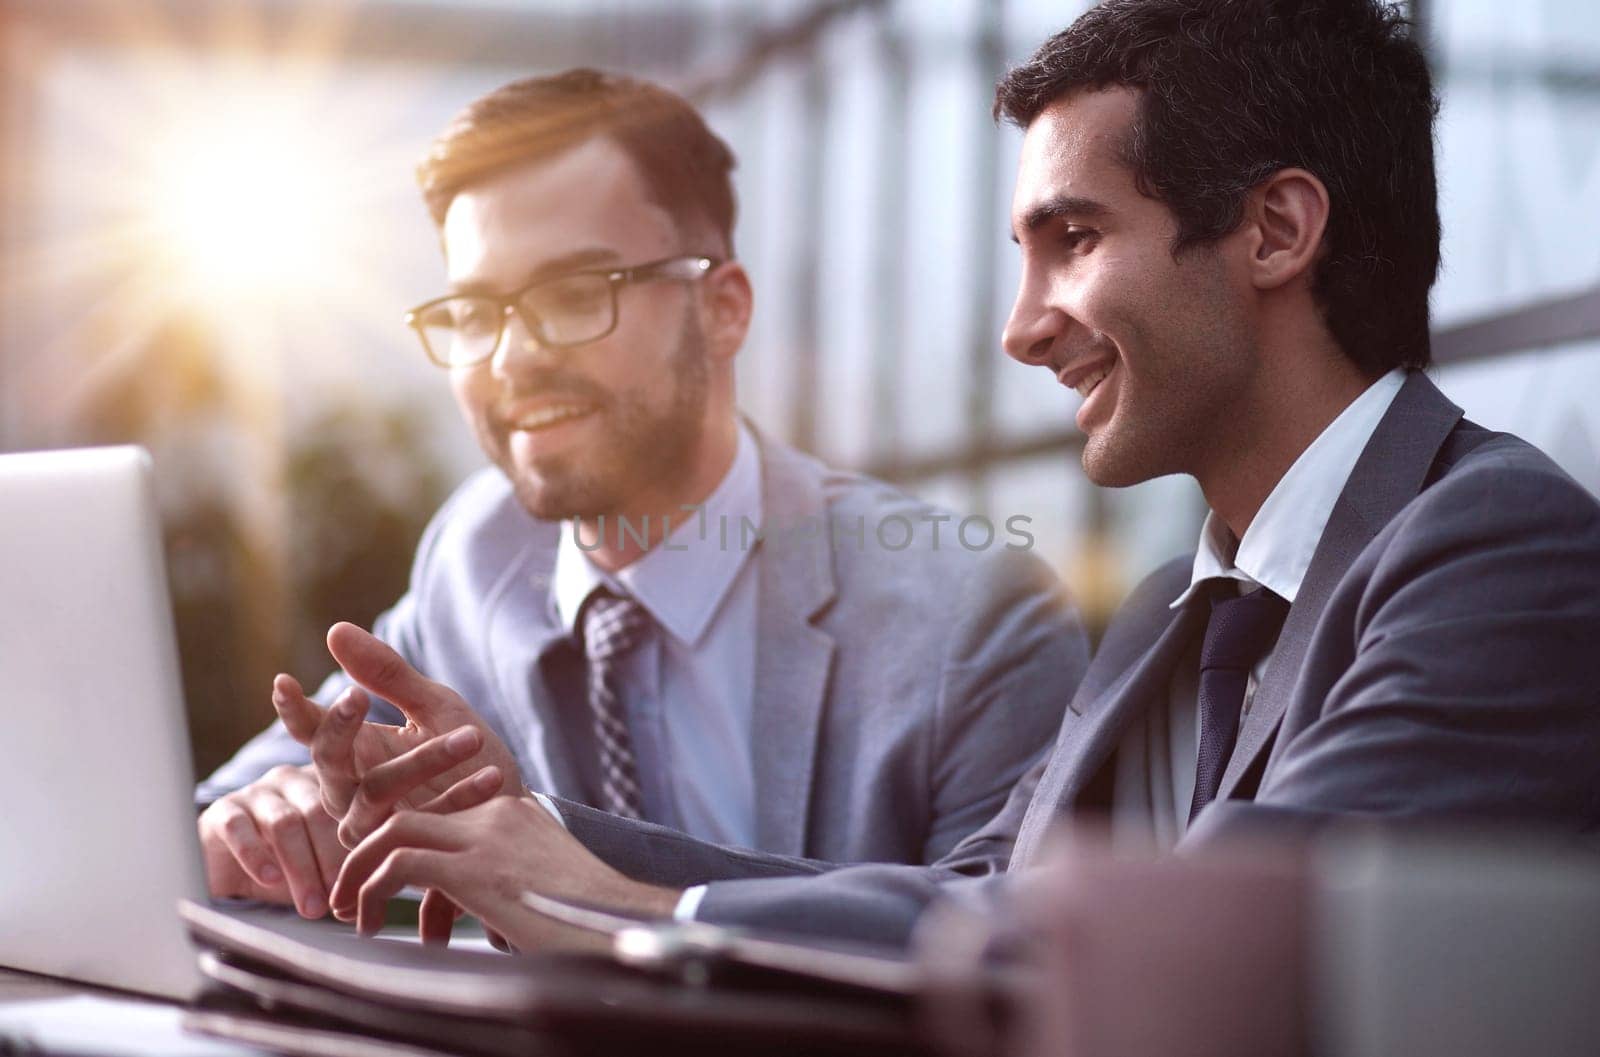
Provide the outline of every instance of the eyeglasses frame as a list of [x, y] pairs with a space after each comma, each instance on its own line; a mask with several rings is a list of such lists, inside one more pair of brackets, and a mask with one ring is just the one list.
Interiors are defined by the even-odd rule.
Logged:
[[[705, 255], [677, 255], [619, 269], [579, 269], [537, 279], [507, 296], [486, 293], [476, 294], [448, 294], [419, 304], [405, 313], [403, 320], [417, 335], [430, 362], [447, 369], [476, 367], [492, 359], [504, 337], [506, 320], [515, 312], [531, 336], [547, 349], [574, 348], [600, 341], [615, 331], [620, 319], [618, 292], [623, 286], [652, 281], [697, 281], [724, 263], [723, 259]], [[525, 312], [520, 303], [530, 290], [548, 284], [589, 275], [603, 277], [607, 282], [610, 299], [610, 325], [600, 334], [577, 341], [549, 341], [542, 336], [542, 322], [537, 316]], [[478, 358], [460, 362], [451, 362], [435, 353], [420, 322], [422, 315], [437, 306], [464, 297], [473, 297], [499, 304], [499, 328], [487, 354]], [[670, 267], [681, 264], [689, 264], [695, 270], [686, 274], [671, 274]]]

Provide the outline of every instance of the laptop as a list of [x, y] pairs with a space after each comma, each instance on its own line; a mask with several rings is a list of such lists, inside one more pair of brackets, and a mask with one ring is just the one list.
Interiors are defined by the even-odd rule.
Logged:
[[205, 901], [206, 889], [195, 821], [190, 750], [149, 454], [136, 446], [0, 455], [0, 759], [0, 965], [179, 1000], [194, 997], [201, 983], [195, 957], [175, 908], [179, 898]]

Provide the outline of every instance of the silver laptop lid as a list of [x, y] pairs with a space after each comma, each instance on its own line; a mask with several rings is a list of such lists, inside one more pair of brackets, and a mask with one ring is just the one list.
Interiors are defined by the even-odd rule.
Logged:
[[184, 999], [194, 993], [200, 979], [174, 905], [179, 898], [206, 898], [192, 799], [192, 767], [149, 455], [137, 447], [0, 455], [0, 805], [0, 965]]

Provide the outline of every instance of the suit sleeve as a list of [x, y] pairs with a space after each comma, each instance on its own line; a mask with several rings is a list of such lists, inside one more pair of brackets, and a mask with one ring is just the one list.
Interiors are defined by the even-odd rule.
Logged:
[[598, 857], [622, 873], [650, 883], [681, 888], [706, 883], [707, 889], [696, 915], [699, 920], [804, 936], [846, 938], [898, 946], [908, 945], [916, 921], [934, 899], [954, 898], [978, 907], [991, 904], [1004, 895], [1003, 867], [1045, 763], [1041, 758], [1010, 792], [1002, 810], [933, 865], [872, 864], [851, 866], [715, 845], [658, 825], [625, 819], [570, 801], [554, 800], [569, 831]]
[[931, 865], [841, 865], [711, 844], [663, 827], [622, 819], [571, 802], [557, 802], [569, 830], [596, 855], [630, 877], [673, 887], [709, 885], [696, 915], [701, 920], [796, 934], [855, 938], [904, 945], [921, 910], [943, 893], [978, 891], [984, 879], [1002, 871], [1009, 859], [1017, 828], [1065, 710], [1088, 662], [1087, 639], [1058, 582], [1041, 562], [1013, 554], [974, 569], [947, 639], [930, 768], [934, 804], [925, 854]]
[[704, 883], [708, 886], [695, 918], [719, 924], [757, 927], [769, 932], [851, 939], [903, 946], [920, 911], [939, 894], [941, 883], [961, 876], [944, 866], [874, 865], [840, 867], [834, 863], [716, 845], [655, 824], [620, 818], [576, 803], [552, 798], [570, 832], [599, 858], [626, 875], [651, 883], [680, 889]]
[[[1043, 563], [1029, 556], [1001, 551], [972, 571], [948, 637], [937, 711], [938, 727], [931, 767], [931, 822], [922, 861], [938, 863], [1000, 812], [1019, 784], [1052, 747], [1066, 708], [1081, 681], [1089, 659], [1088, 639], [1059, 581]], [[987, 840], [964, 847], [963, 863], [988, 855], [979, 873], [1002, 870], [1011, 853], [1010, 840], [992, 832]]]
[[901, 948], [910, 945], [918, 921], [931, 904], [942, 899], [959, 902], [980, 913], [994, 909], [1005, 900], [1009, 884], [1004, 870], [1024, 816], [1048, 760], [1041, 757], [1013, 787], [1000, 811], [982, 827], [966, 837], [936, 863], [926, 866], [879, 864], [846, 866], [812, 876], [720, 880], [710, 883], [695, 915], [699, 920], [813, 937], [854, 939]]
[[1553, 470], [1533, 473], [1493, 464], [1441, 480], [1400, 520], [1369, 577], [1330, 598], [1326, 620], [1353, 618], [1353, 657], [1350, 638], [1326, 634], [1306, 660], [1308, 671], [1344, 669], [1327, 694], [1318, 717], [1283, 746], [1257, 793], [1256, 806], [1229, 805], [1226, 824], [1198, 825], [1193, 838], [1262, 825], [1279, 829], [1297, 815], [1308, 821], [1353, 815], [1516, 819], [1569, 828], [1591, 828], [1600, 816], [1600, 576], [1600, 507], [1571, 480]]

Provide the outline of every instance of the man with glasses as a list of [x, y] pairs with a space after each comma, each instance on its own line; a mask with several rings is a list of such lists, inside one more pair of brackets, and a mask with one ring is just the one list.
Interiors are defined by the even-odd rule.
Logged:
[[[471, 104], [442, 135], [419, 170], [423, 191], [442, 234], [451, 292], [417, 306], [407, 317], [494, 466], [470, 478], [438, 513], [420, 544], [408, 593], [367, 632], [338, 624], [328, 639], [341, 671], [315, 695], [348, 731], [371, 709], [350, 751], [365, 792], [320, 785], [306, 752], [276, 723], [202, 785], [200, 830], [214, 893], [293, 902], [302, 914], [320, 917], [345, 854], [333, 817], [391, 806], [379, 792], [387, 775], [421, 755], [447, 764], [442, 777], [408, 793], [404, 805], [442, 809], [531, 788], [715, 842], [834, 861], [934, 862], [990, 817], [1048, 740], [1086, 663], [1086, 641], [1047, 570], [1012, 538], [975, 549], [946, 515], [872, 480], [835, 471], [759, 433], [736, 414], [733, 362], [750, 322], [752, 287], [732, 248], [732, 155], [685, 101], [653, 85], [583, 70], [510, 84]], [[407, 718], [356, 686], [400, 659], [450, 691], [457, 710]], [[313, 709], [287, 675], [273, 689], [280, 710]], [[424, 920], [449, 920], [449, 905], [429, 898]]]

